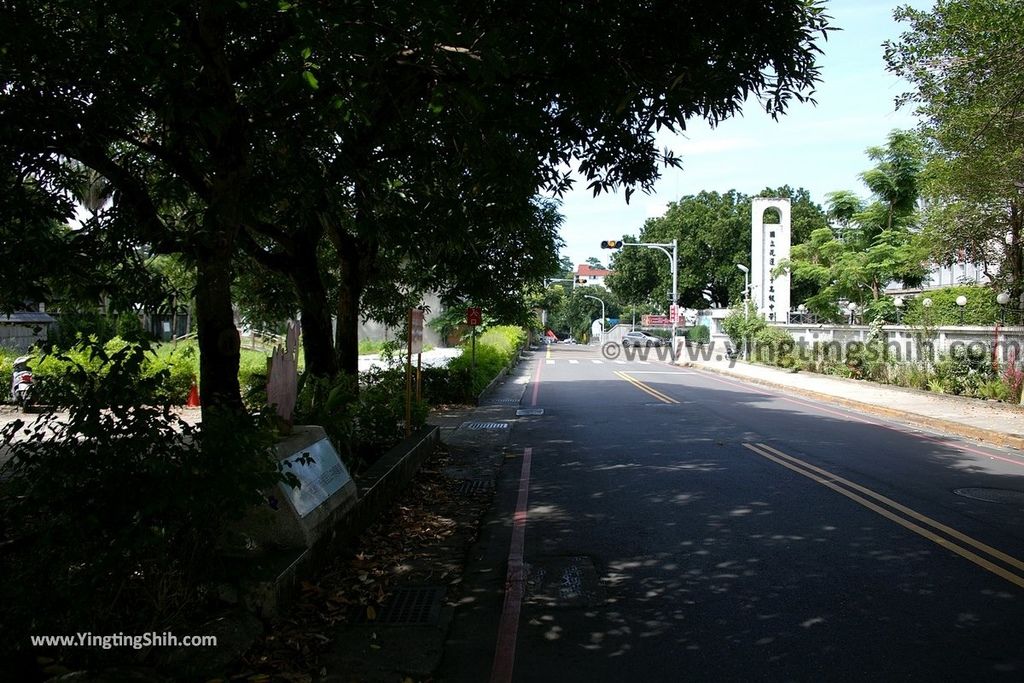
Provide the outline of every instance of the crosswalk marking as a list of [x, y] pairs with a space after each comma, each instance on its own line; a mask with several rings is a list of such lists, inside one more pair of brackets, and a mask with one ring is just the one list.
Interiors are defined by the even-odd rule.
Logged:
[[555, 361], [550, 359], [548, 359], [547, 361], [546, 359], [546, 364], [551, 365], [555, 364]]
[[579, 362], [578, 360], [574, 359], [570, 359], [569, 362], [571, 364], [578, 364]]
[[593, 358], [591, 362], [597, 364], [602, 364], [603, 362], [602, 360], [594, 359]]

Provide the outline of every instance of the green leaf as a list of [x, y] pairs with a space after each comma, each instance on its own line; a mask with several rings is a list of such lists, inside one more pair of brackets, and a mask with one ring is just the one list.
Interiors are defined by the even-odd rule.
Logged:
[[311, 88], [315, 90], [319, 88], [319, 84], [317, 79], [312, 72], [307, 70], [303, 72], [303, 77], [306, 82]]

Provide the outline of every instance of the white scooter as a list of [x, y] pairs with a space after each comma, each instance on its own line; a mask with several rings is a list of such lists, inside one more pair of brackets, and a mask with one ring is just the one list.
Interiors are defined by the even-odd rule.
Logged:
[[11, 398], [14, 403], [23, 407], [28, 405], [31, 399], [32, 381], [32, 374], [31, 369], [28, 364], [32, 356], [22, 356], [14, 360], [12, 377], [11, 394]]

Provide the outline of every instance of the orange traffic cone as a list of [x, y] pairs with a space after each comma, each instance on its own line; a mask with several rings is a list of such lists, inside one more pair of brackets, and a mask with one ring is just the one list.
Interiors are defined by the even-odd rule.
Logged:
[[198, 389], [194, 378], [193, 378], [186, 402], [186, 407], [193, 408], [197, 408], [201, 406]]

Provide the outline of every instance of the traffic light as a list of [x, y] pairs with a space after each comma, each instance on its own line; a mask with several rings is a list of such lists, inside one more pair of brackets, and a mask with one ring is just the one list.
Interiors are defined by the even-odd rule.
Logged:
[[607, 240], [601, 242], [601, 249], [617, 249], [621, 248], [623, 244], [623, 240]]

